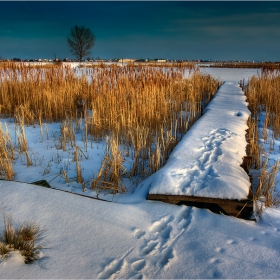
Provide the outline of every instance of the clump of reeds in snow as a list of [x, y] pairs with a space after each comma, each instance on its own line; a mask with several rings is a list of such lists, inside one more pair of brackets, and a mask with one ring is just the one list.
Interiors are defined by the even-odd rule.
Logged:
[[[82, 183], [84, 182], [82, 175], [81, 167], [79, 163], [79, 148], [77, 145], [74, 152], [74, 160], [76, 164], [77, 181], [77, 183], [83, 184]], [[67, 178], [65, 175], [65, 179], [67, 180]]]
[[45, 230], [34, 221], [26, 221], [22, 223], [19, 227], [15, 227], [13, 222], [12, 215], [7, 215], [4, 213], [3, 217], [4, 221], [4, 225], [3, 232], [0, 236], [0, 255], [3, 259], [7, 260], [9, 257], [9, 252], [17, 250], [20, 252], [24, 259], [25, 263], [31, 263], [39, 259], [41, 252], [44, 248], [44, 243], [39, 243], [43, 236]]
[[99, 172], [96, 177], [91, 183], [91, 188], [96, 191], [105, 190], [113, 191], [115, 193], [121, 193], [125, 192], [125, 188], [122, 179], [122, 174], [126, 172], [125, 168], [123, 166], [123, 159], [118, 147], [118, 139], [113, 135], [106, 138], [106, 150]]
[[248, 125], [248, 132], [247, 139], [249, 147], [249, 149], [248, 153], [252, 158], [251, 163], [251, 167], [256, 169], [260, 169], [261, 167], [261, 160], [262, 148], [258, 141], [259, 138], [258, 133], [258, 124], [256, 120], [251, 117], [250, 116], [247, 123]]
[[263, 200], [264, 198], [264, 203], [266, 207], [270, 207], [274, 205], [278, 206], [280, 203], [280, 193], [275, 194], [277, 182], [276, 181], [277, 174], [279, 170], [280, 165], [278, 160], [273, 166], [269, 168], [267, 165], [268, 163], [268, 158], [263, 164], [260, 175], [258, 186], [255, 193], [255, 200]]
[[257, 119], [261, 112], [265, 111], [266, 113], [265, 121], [264, 126], [264, 130], [269, 127], [273, 130], [275, 139], [276, 138], [280, 137], [280, 90], [279, 92], [280, 84], [280, 76], [279, 72], [271, 72], [265, 71], [257, 77], [252, 77], [249, 82], [245, 93], [247, 97], [249, 104], [249, 108], [255, 118]]
[[14, 176], [13, 166], [13, 162], [15, 158], [15, 149], [10, 136], [7, 125], [6, 126], [4, 131], [2, 124], [0, 122], [0, 176], [5, 179], [10, 180], [12, 180]]
[[69, 142], [72, 148], [76, 145], [76, 138], [75, 131], [73, 125], [73, 121], [68, 119], [67, 119], [63, 121], [60, 130], [61, 133], [60, 137], [61, 149], [62, 147], [63, 151], [66, 151], [66, 144]]
[[15, 115], [16, 129], [16, 133], [17, 135], [19, 152], [24, 154], [26, 158], [27, 167], [32, 165], [32, 162], [29, 156], [28, 149], [28, 144], [25, 132], [25, 114], [23, 110], [19, 110]]
[[279, 197], [279, 193], [275, 194], [276, 185], [275, 182], [276, 176], [279, 169], [279, 162], [276, 162], [273, 167], [268, 167], [267, 160], [261, 163], [262, 150], [259, 144], [258, 131], [258, 124], [261, 120], [260, 117], [265, 115], [262, 134], [265, 144], [268, 139], [267, 129], [271, 129], [273, 132], [270, 148], [273, 149], [274, 145], [273, 146], [274, 139], [280, 138], [280, 76], [278, 71], [263, 71], [261, 75], [253, 77], [250, 79], [245, 92], [249, 104], [249, 108], [252, 114], [252, 118], [248, 121], [249, 127], [249, 141], [250, 153], [253, 158], [253, 168], [260, 169], [259, 181], [258, 186], [254, 195], [254, 200], [265, 200], [265, 206], [279, 205], [280, 200]]

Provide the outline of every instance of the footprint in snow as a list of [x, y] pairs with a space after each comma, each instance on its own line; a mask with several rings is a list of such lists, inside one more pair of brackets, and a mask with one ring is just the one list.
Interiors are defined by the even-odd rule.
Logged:
[[214, 250], [218, 253], [224, 253], [225, 251], [225, 249], [220, 247], [218, 247]]
[[154, 241], [147, 241], [147, 242], [140, 251], [142, 255], [147, 255], [151, 253], [155, 248], [158, 244], [158, 242]]
[[137, 228], [135, 228], [133, 232], [133, 236], [137, 239], [139, 239], [145, 235], [146, 233], [146, 232], [141, 230]]
[[172, 216], [166, 216], [164, 217], [158, 221], [154, 222], [151, 227], [150, 230], [150, 231], [155, 233], [156, 232], [161, 232], [166, 229], [166, 228], [170, 222], [174, 219]]
[[227, 241], [227, 244], [232, 245], [238, 244], [237, 243], [237, 242], [233, 240], [231, 240], [231, 239]]
[[134, 270], [138, 271], [142, 270], [145, 266], [146, 265], [146, 261], [142, 259], [136, 261], [132, 263], [131, 262], [131, 266]]
[[220, 259], [216, 258], [211, 258], [208, 262], [211, 264], [216, 264], [220, 263]]
[[221, 273], [219, 271], [215, 270], [213, 273], [213, 276], [211, 276], [215, 279], [222, 278]]

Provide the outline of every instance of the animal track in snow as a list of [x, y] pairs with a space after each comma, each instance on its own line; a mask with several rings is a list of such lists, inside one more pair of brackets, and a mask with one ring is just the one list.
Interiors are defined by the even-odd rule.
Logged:
[[224, 248], [218, 247], [214, 250], [218, 253], [225, 253], [226, 250]]
[[150, 229], [151, 232], [161, 232], [165, 230], [168, 225], [173, 219], [173, 217], [171, 216], [167, 216], [165, 217], [164, 217], [158, 221], [154, 222], [151, 228]]
[[[104, 267], [103, 271], [99, 273], [98, 278], [141, 278], [145, 277], [145, 270], [149, 271], [149, 277], [155, 277], [160, 270], [172, 264], [172, 259], [176, 258], [176, 253], [174, 249], [174, 245], [180, 237], [189, 228], [192, 217], [192, 207], [182, 207], [175, 216], [169, 215], [163, 217], [158, 220], [153, 222], [147, 232], [137, 228], [132, 229], [132, 233], [138, 243], [135, 247], [129, 250], [121, 256], [115, 259]], [[205, 188], [205, 181], [210, 180], [214, 177], [218, 176], [213, 168], [213, 164], [217, 161], [222, 152], [221, 147], [222, 143], [234, 135], [231, 131], [224, 129], [211, 131], [208, 136], [202, 139], [205, 146], [200, 150], [200, 155], [191, 169], [186, 170], [182, 170], [178, 173], [174, 173], [173, 176], [184, 181], [185, 188], [193, 188], [193, 190], [199, 190]], [[216, 248], [216, 253], [225, 253], [225, 248]], [[132, 252], [136, 252], [139, 258], [135, 259], [131, 259]], [[218, 277], [218, 274], [212, 277]]]
[[[192, 217], [192, 207], [181, 206], [178, 212], [175, 216], [169, 215], [163, 217], [158, 220], [153, 222], [148, 231], [146, 232], [137, 228], [132, 229], [133, 234], [136, 238], [135, 242], [138, 243], [135, 247], [131, 248], [121, 256], [108, 263], [104, 268], [102, 272], [99, 273], [98, 278], [145, 278], [145, 272], [149, 270], [149, 275], [146, 277], [155, 277], [160, 270], [172, 264], [172, 259], [177, 257], [174, 248], [174, 246], [182, 234], [188, 230]], [[133, 252], [137, 254], [137, 258], [132, 258]]]
[[147, 241], [146, 245], [142, 248], [140, 252], [143, 254], [141, 255], [147, 255], [151, 253], [155, 248], [158, 244], [157, 242], [153, 241]]
[[135, 228], [137, 229], [134, 229], [134, 234], [135, 238], [139, 239], [146, 234], [145, 231], [143, 231], [139, 229]]
[[236, 241], [229, 239], [227, 242], [227, 244], [231, 245], [235, 245], [238, 243]]
[[174, 172], [173, 176], [182, 181], [184, 181], [184, 189], [183, 191], [189, 188], [193, 189], [192, 194], [194, 190], [195, 191], [205, 188], [205, 182], [219, 176], [213, 168], [213, 163], [217, 162], [219, 157], [222, 153], [221, 146], [223, 142], [232, 137], [234, 133], [226, 129], [220, 129], [209, 132], [209, 136], [203, 138], [204, 147], [200, 150], [201, 154], [195, 162], [192, 168], [185, 170], [179, 172], [181, 173], [176, 173]]
[[100, 279], [107, 279], [111, 277], [114, 274], [121, 270], [122, 266], [124, 265], [124, 261], [127, 255], [129, 255], [134, 249], [135, 248], [131, 248], [126, 252], [119, 258], [115, 259], [106, 265], [104, 269], [101, 273], [99, 273], [97, 278]]
[[146, 265], [146, 261], [142, 259], [136, 261], [132, 263], [131, 262], [131, 266], [134, 270], [138, 271], [142, 270], [145, 266]]
[[209, 261], [210, 264], [216, 264], [220, 263], [220, 259], [215, 258], [211, 258]]

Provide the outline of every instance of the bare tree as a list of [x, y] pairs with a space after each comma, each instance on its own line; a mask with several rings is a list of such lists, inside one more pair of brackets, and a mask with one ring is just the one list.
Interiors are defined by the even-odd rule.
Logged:
[[91, 30], [82, 26], [78, 27], [80, 26], [75, 25], [70, 31], [70, 35], [67, 37], [67, 41], [70, 48], [70, 50], [74, 55], [80, 62], [82, 61], [83, 57], [90, 55], [90, 50], [94, 45], [95, 41], [95, 37]]

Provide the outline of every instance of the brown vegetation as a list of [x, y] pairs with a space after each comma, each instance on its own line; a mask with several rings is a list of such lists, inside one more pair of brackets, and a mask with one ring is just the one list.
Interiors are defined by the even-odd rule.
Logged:
[[4, 222], [4, 227], [3, 234], [0, 234], [0, 256], [5, 260], [9, 258], [9, 252], [13, 250], [18, 250], [24, 258], [26, 264], [31, 263], [38, 259], [41, 252], [44, 247], [43, 243], [40, 244], [38, 243], [43, 236], [42, 236], [45, 231], [35, 221], [27, 222], [22, 223], [20, 227], [14, 227], [14, 223], [11, 215], [3, 214]]
[[259, 68], [263, 70], [280, 70], [280, 62], [217, 62], [211, 64], [210, 67], [223, 68], [254, 68], [258, 69]]
[[261, 168], [259, 182], [255, 194], [255, 200], [260, 200], [261, 198], [265, 198], [265, 206], [279, 205], [279, 193], [275, 194], [276, 182], [275, 184], [276, 175], [279, 169], [279, 163], [277, 160], [272, 167], [268, 166], [268, 160], [261, 161], [262, 151], [258, 136], [258, 125], [261, 120], [260, 117], [264, 117], [262, 131], [262, 137], [266, 145], [269, 137], [267, 129], [271, 129], [273, 133], [269, 149], [274, 150], [274, 140], [280, 137], [280, 74], [276, 71], [263, 71], [261, 75], [252, 77], [250, 80], [245, 92], [249, 104], [249, 108], [252, 114], [252, 118], [248, 121], [249, 127], [249, 146], [250, 154], [252, 157], [252, 167], [257, 169]]
[[[110, 147], [110, 153], [105, 155], [100, 173], [107, 172], [108, 176], [99, 174], [93, 184], [93, 188], [102, 188], [101, 183], [106, 178], [114, 178], [113, 191], [121, 190], [120, 180], [116, 178], [122, 169], [121, 165], [120, 154], [127, 153], [133, 155], [134, 163], [131, 169], [131, 176], [140, 176], [144, 177], [156, 171], [163, 166], [172, 150], [185, 133], [200, 116], [204, 107], [216, 92], [220, 83], [207, 75], [201, 73], [191, 65], [184, 64], [164, 65], [170, 67], [156, 67], [131, 64], [120, 66], [115, 64], [107, 65], [103, 64], [96, 68], [72, 69], [68, 66], [44, 68], [28, 67], [23, 64], [18, 64], [6, 64], [2, 69], [0, 79], [0, 114], [4, 117], [15, 118], [20, 129], [19, 140], [28, 163], [27, 143], [25, 137], [22, 121], [28, 125], [39, 124], [42, 128], [42, 122], [62, 122], [60, 142], [60, 148], [64, 150], [69, 141], [73, 149], [75, 145], [75, 134], [72, 122], [76, 123], [76, 132], [80, 129], [81, 117], [84, 117], [83, 140], [87, 149], [88, 136], [92, 140], [99, 141], [109, 137]], [[77, 180], [82, 182], [81, 170], [77, 161]], [[189, 71], [191, 75], [186, 79]]]

